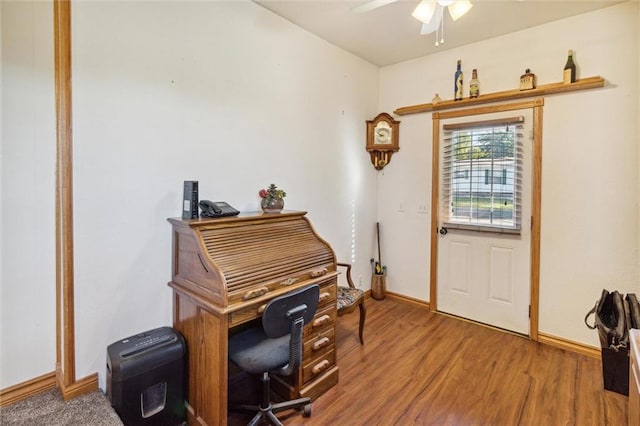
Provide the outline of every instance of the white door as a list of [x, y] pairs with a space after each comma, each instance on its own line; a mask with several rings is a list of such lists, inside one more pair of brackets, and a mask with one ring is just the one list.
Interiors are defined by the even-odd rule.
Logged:
[[[464, 123], [481, 123], [518, 116], [524, 120], [521, 127], [517, 132], [520, 136], [519, 161], [510, 167], [504, 163], [505, 158], [476, 158], [463, 164], [455, 164], [455, 171], [451, 176], [440, 175], [440, 207], [437, 254], [437, 307], [439, 311], [462, 317], [525, 335], [529, 334], [531, 223], [532, 117], [533, 109], [521, 110], [461, 117], [440, 121], [441, 128], [460, 126]], [[506, 226], [514, 229], [499, 228], [502, 224], [500, 214], [487, 226], [484, 222], [488, 216], [494, 217], [492, 210], [495, 205], [512, 207], [512, 220], [519, 216], [518, 223]], [[446, 143], [442, 139], [447, 132], [441, 131], [440, 170], [445, 173], [453, 165], [444, 163], [446, 156]], [[453, 182], [467, 189], [473, 202], [454, 196]], [[509, 199], [508, 179], [511, 174], [515, 174], [519, 186]], [[468, 219], [470, 223], [458, 223], [455, 215]], [[464, 178], [476, 179], [471, 184]]]

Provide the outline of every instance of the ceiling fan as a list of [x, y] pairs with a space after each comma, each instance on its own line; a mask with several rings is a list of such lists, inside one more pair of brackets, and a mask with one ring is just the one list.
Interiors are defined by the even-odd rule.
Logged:
[[[468, 12], [473, 6], [470, 0], [421, 0], [412, 13], [412, 16], [422, 23], [420, 34], [428, 34], [436, 32], [436, 46], [444, 43], [444, 9], [447, 8], [452, 19], [455, 21]], [[370, 0], [351, 9], [351, 12], [358, 13], [363, 13], [386, 5], [399, 0]], [[439, 31], [440, 37], [437, 36]]]
[[426, 0], [422, 0], [414, 10], [411, 15], [422, 23], [421, 34], [428, 34], [434, 32], [438, 27], [442, 21], [445, 7], [447, 8], [452, 19], [455, 21], [468, 12], [473, 6], [469, 0], [440, 0], [434, 1]]

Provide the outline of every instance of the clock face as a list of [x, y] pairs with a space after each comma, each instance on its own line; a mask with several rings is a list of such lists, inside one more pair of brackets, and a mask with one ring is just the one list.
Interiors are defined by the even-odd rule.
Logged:
[[392, 140], [391, 135], [392, 137], [392, 130], [388, 123], [384, 121], [378, 122], [374, 130], [374, 144], [390, 144]]

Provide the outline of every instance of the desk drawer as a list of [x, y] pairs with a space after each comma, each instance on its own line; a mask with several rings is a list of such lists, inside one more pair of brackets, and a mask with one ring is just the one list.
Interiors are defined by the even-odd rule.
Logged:
[[[261, 303], [255, 303], [240, 309], [229, 314], [229, 326], [233, 327], [239, 324], [253, 320], [261, 316], [268, 302], [267, 300]], [[337, 289], [336, 284], [336, 279], [334, 278], [327, 281], [320, 283], [318, 311], [323, 307], [336, 304], [336, 293]]]
[[306, 383], [321, 375], [323, 372], [328, 370], [335, 365], [335, 346], [332, 346], [328, 351], [321, 356], [314, 359], [303, 367], [303, 383]]
[[303, 338], [307, 339], [307, 337], [324, 330], [330, 327], [333, 328], [337, 317], [336, 308], [335, 304], [331, 304], [317, 310], [316, 314], [310, 323], [305, 326], [303, 332]]
[[319, 301], [318, 307], [319, 309], [330, 304], [336, 304], [336, 298], [337, 288], [336, 279], [334, 278], [327, 282], [320, 284], [320, 288]]
[[[231, 260], [227, 258], [225, 262], [229, 270], [225, 275], [227, 279], [227, 306], [243, 303], [276, 293], [280, 293], [288, 288], [297, 287], [313, 284], [320, 284], [337, 275], [334, 266], [326, 263], [317, 265], [306, 271], [299, 271], [295, 265], [278, 268], [277, 272], [270, 268], [263, 268], [255, 266], [245, 269], [246, 264], [251, 262], [248, 252], [243, 256], [236, 256], [236, 261], [243, 259], [240, 266], [232, 267], [227, 263]], [[259, 256], [255, 254], [253, 262], [258, 263]]]
[[233, 327], [237, 325], [254, 319], [260, 317], [266, 305], [266, 303], [262, 304], [257, 304], [243, 308], [234, 312], [231, 312], [228, 317], [229, 327]]
[[303, 361], [312, 359], [325, 351], [329, 347], [334, 346], [335, 342], [335, 335], [334, 326], [321, 332], [306, 338], [303, 344]]

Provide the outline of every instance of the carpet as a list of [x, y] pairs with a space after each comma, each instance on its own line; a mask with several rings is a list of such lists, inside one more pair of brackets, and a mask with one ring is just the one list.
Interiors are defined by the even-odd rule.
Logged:
[[83, 426], [87, 425], [96, 426], [122, 426], [123, 424], [104, 393], [99, 389], [91, 393], [83, 395], [65, 402], [57, 388], [39, 394], [29, 398], [0, 408], [0, 425], [5, 426], [31, 425], [36, 426]]

